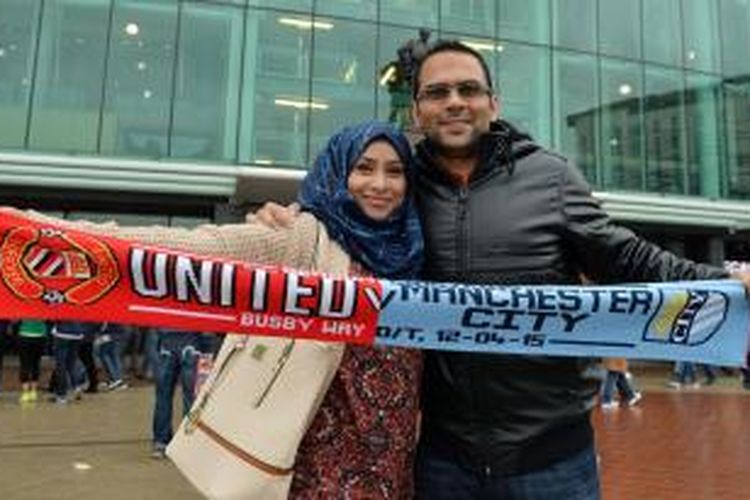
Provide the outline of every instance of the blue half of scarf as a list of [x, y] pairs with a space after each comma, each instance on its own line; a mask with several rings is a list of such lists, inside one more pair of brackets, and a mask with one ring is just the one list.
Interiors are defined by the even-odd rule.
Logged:
[[[298, 199], [303, 210], [313, 213], [325, 226], [331, 238], [339, 244], [353, 259], [378, 276], [393, 278], [408, 278], [416, 276], [420, 269], [423, 257], [423, 239], [421, 227], [413, 196], [414, 176], [414, 164], [409, 143], [403, 134], [389, 124], [376, 121], [368, 121], [357, 125], [344, 128], [332, 136], [317, 158], [312, 169], [303, 181]], [[407, 195], [403, 204], [385, 221], [376, 221], [365, 215], [355, 202], [347, 188], [347, 179], [356, 161], [360, 158], [367, 146], [375, 140], [386, 140], [393, 146], [404, 163], [408, 184]]]

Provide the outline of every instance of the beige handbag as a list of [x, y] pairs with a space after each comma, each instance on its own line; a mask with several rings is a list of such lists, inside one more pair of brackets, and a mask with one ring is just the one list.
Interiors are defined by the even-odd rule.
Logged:
[[166, 450], [167, 455], [198, 490], [210, 499], [282, 499], [288, 496], [297, 449], [319, 406], [339, 365], [344, 347], [340, 344], [267, 337], [228, 335], [215, 362], [213, 371], [202, 388], [190, 412], [183, 421]]

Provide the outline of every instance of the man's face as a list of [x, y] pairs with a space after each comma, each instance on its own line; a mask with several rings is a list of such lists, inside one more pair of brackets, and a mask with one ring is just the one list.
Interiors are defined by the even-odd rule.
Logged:
[[481, 136], [489, 130], [491, 122], [497, 118], [499, 106], [497, 99], [490, 91], [480, 63], [470, 54], [446, 51], [431, 56], [423, 63], [419, 77], [419, 87], [412, 109], [414, 122], [428, 138], [434, 142], [443, 156], [471, 156], [476, 154], [476, 147]]

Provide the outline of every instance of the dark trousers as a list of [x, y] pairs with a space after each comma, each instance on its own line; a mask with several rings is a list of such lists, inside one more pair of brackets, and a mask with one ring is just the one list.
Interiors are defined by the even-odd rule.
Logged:
[[80, 340], [56, 337], [54, 339], [54, 352], [56, 364], [54, 377], [55, 381], [55, 394], [59, 397], [65, 397], [69, 392], [73, 390], [77, 382], [75, 373], [77, 357], [77, 351]]
[[78, 343], [77, 351], [78, 357], [81, 361], [85, 369], [89, 388], [92, 392], [96, 390], [98, 383], [97, 371], [93, 354], [93, 340], [85, 339]]
[[15, 338], [11, 333], [10, 328], [6, 322], [0, 321], [0, 389], [2, 388], [3, 370], [3, 359], [6, 353], [12, 351], [13, 346]]
[[505, 476], [493, 471], [489, 468], [473, 467], [460, 464], [443, 454], [436, 453], [427, 446], [420, 446], [418, 454], [416, 473], [416, 499], [422, 500], [600, 500], [600, 490], [596, 454], [593, 446], [540, 470], [512, 476]]
[[183, 405], [183, 415], [188, 414], [194, 399], [195, 373], [199, 353], [192, 345], [181, 347], [161, 346], [156, 372], [155, 395], [156, 396], [152, 423], [153, 433], [153, 442], [163, 445], [168, 444], [172, 437], [172, 417], [173, 399], [177, 383], [181, 382], [181, 388]]
[[46, 342], [44, 337], [19, 337], [19, 353], [20, 365], [19, 378], [21, 383], [34, 382], [38, 382], [39, 378], [41, 357], [44, 353]]
[[608, 370], [604, 380], [601, 393], [602, 397], [602, 403], [614, 402], [614, 391], [616, 388], [623, 402], [628, 402], [634, 398], [636, 394], [636, 392], [628, 377], [628, 374], [618, 371]]

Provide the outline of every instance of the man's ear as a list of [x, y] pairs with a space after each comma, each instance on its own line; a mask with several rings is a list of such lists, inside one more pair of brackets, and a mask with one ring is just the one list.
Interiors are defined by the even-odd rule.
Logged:
[[502, 105], [499, 95], [493, 93], [491, 99], [493, 110], [493, 120], [496, 120], [500, 118]]
[[418, 103], [416, 99], [413, 99], [411, 104], [410, 111], [412, 126], [417, 129], [422, 130], [421, 121], [419, 117]]

